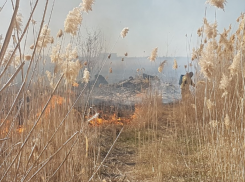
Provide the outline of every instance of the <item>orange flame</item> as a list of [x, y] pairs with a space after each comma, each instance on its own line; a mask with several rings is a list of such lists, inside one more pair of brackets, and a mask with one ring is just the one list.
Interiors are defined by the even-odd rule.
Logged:
[[102, 116], [99, 118], [94, 119], [89, 123], [93, 126], [98, 126], [108, 124], [123, 125], [129, 123], [132, 117], [132, 116], [127, 117], [129, 118], [123, 117], [117, 117], [117, 116], [115, 113], [109, 116], [107, 115]]
[[[56, 106], [57, 105], [62, 105], [64, 103], [65, 99], [63, 97], [56, 95], [54, 95], [50, 101], [47, 107], [46, 108], [45, 112], [44, 113], [45, 117], [48, 117], [51, 111], [52, 108], [53, 110]], [[35, 116], [39, 117], [41, 113], [41, 111]]]
[[23, 126], [19, 126], [17, 130], [19, 133], [23, 133], [24, 129]]
[[75, 82], [71, 85], [74, 87], [78, 87], [79, 85], [79, 84]]
[[[4, 128], [0, 130], [0, 134], [4, 134], [3, 135], [8, 133], [9, 131], [10, 121], [8, 120], [6, 120], [4, 124], [5, 126], [6, 127], [2, 127]], [[0, 123], [3, 124], [1, 123], [5, 120], [2, 119]]]

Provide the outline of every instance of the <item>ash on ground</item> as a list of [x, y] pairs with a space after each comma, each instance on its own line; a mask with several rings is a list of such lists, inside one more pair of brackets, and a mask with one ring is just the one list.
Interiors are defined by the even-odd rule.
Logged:
[[142, 76], [134, 77], [131, 76], [127, 79], [118, 82], [113, 84], [108, 84], [105, 78], [101, 75], [96, 75], [94, 80], [92, 80], [87, 90], [91, 90], [93, 89], [92, 93], [90, 97], [92, 101], [91, 102], [95, 105], [101, 102], [107, 102], [113, 104], [117, 104], [119, 103], [125, 105], [134, 105], [142, 101], [146, 94], [152, 93], [156, 93], [162, 96], [163, 100], [163, 103], [169, 103], [174, 102], [179, 99], [180, 94], [180, 90], [178, 85], [171, 83], [162, 82], [157, 76], [147, 75], [149, 74], [143, 74]]

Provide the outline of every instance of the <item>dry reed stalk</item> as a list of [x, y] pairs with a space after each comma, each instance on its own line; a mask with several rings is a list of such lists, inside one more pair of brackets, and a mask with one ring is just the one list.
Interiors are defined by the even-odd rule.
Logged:
[[[17, 101], [19, 96], [20, 96], [20, 94], [24, 88], [24, 87], [26, 83], [27, 78], [30, 71], [31, 66], [33, 61], [34, 56], [37, 46], [37, 45], [36, 43], [32, 56], [32, 58], [28, 67], [26, 75], [19, 90], [15, 99], [13, 103], [12, 104], [11, 108], [10, 108], [8, 113], [6, 117], [5, 116], [4, 120], [0, 126], [0, 129], [6, 121], [13, 109]], [[48, 0], [46, 0], [45, 8], [42, 21], [41, 24], [39, 32], [37, 39], [38, 42], [40, 36], [42, 27], [44, 22], [44, 20], [46, 13], [48, 2]], [[26, 30], [29, 24], [30, 21], [30, 17], [29, 19], [27, 25], [22, 35], [23, 35], [22, 37], [23, 39], [24, 33]], [[37, 0], [35, 6], [37, 5], [38, 0]], [[34, 12], [33, 10], [32, 12], [31, 17]], [[4, 71], [1, 73], [2, 75], [4, 72]], [[1, 77], [1, 76], [0, 74], [0, 79]], [[19, 41], [18, 44], [20, 43]]]
[[58, 82], [49, 99], [43, 109], [40, 115], [34, 124], [31, 130], [28, 134], [21, 146], [18, 152], [17, 153], [17, 154], [7, 169], [4, 173], [1, 179], [2, 180], [3, 180], [10, 169], [14, 163], [20, 153], [28, 140], [30, 136], [34, 130], [34, 129], [37, 125], [39, 121], [47, 107], [50, 101], [56, 90], [62, 79], [64, 75], [62, 75]]
[[88, 155], [88, 149], [89, 145], [88, 144], [88, 140], [87, 136], [85, 136], [86, 144], [86, 156], [85, 156], [87, 159]]
[[[51, 156], [47, 159], [45, 163], [33, 174], [27, 182], [28, 182], [39, 173], [41, 169], [45, 167], [51, 160], [56, 154], [57, 156], [57, 153], [61, 150], [79, 133], [78, 131], [72, 135], [58, 150]], [[76, 139], [71, 148], [73, 148], [74, 144], [78, 141]]]
[[19, 2], [21, 1], [17, 0], [16, 0], [14, 12], [12, 16], [10, 24], [6, 35], [5, 38], [4, 42], [1, 48], [0, 55], [0, 65], [2, 65], [2, 61], [7, 49], [8, 45], [9, 44], [12, 33], [14, 27], [15, 21], [17, 14], [19, 6]]
[[[32, 17], [37, 5], [39, 0], [36, 0], [36, 2], [31, 13], [26, 25], [24, 30], [19, 40], [18, 41], [17, 45], [16, 45], [10, 58], [4, 69], [1, 73], [0, 76], [0, 80], [6, 71], [8, 67], [11, 62], [11, 60], [13, 57], [17, 49], [20, 45], [20, 43], [24, 36], [29, 26], [29, 22], [30, 23]], [[0, 53], [0, 66], [2, 63], [2, 59], [4, 55], [3, 55], [1, 59], [1, 51]], [[0, 50], [3, 51], [3, 49]], [[5, 51], [4, 54], [6, 51], [5, 49]]]
[[46, 149], [47, 149], [48, 145], [49, 145], [56, 134], [57, 132], [61, 127], [64, 123], [66, 119], [71, 112], [75, 105], [78, 101], [82, 95], [87, 85], [86, 84], [84, 88], [81, 92], [73, 104], [70, 108], [68, 112], [67, 112], [65, 116], [60, 123], [58, 127], [57, 127], [52, 135], [46, 144], [43, 149], [40, 153], [39, 155], [33, 164], [27, 171], [25, 175], [22, 179], [23, 181], [26, 178], [34, 166], [34, 165], [41, 156]]
[[51, 176], [50, 178], [49, 176], [48, 182], [51, 178], [55, 177], [54, 176], [60, 169], [67, 159], [71, 152], [76, 143], [77, 143], [78, 139], [76, 140], [75, 141], [70, 148], [64, 159], [57, 169], [56, 170]]

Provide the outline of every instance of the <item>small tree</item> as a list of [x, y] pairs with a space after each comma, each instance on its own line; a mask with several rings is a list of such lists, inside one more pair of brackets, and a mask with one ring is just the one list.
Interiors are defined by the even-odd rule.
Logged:
[[102, 65], [102, 58], [99, 57], [101, 53], [102, 52], [106, 50], [105, 47], [105, 42], [103, 36], [100, 31], [88, 32], [87, 30], [87, 35], [85, 39], [85, 41], [81, 39], [84, 37], [78, 37], [78, 47], [79, 55], [81, 55], [84, 62], [83, 63], [83, 64], [86, 63], [85, 65], [90, 73], [93, 75], [97, 74]]

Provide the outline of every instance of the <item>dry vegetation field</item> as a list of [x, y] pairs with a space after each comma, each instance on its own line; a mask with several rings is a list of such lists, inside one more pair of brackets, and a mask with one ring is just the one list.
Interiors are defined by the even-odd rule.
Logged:
[[[90, 37], [84, 43], [82, 51], [76, 47], [75, 40], [82, 22], [82, 13], [92, 11], [93, 0], [86, 0], [69, 12], [64, 22], [64, 28], [60, 29], [55, 38], [51, 36], [49, 24], [44, 24], [47, 8], [51, 3], [47, 0], [40, 25], [36, 26], [32, 16], [38, 6], [38, 0], [32, 5], [32, 12], [26, 23], [22, 21], [22, 16], [18, 14], [19, 0], [14, 0], [13, 5], [13, 13], [6, 35], [1, 42], [0, 63], [0, 181], [139, 181], [245, 181], [245, 123], [245, 74], [244, 60], [245, 46], [245, 14], [237, 18], [237, 31], [230, 26], [222, 32], [217, 32], [217, 22], [210, 23], [205, 17], [202, 27], [196, 32], [202, 42], [198, 47], [193, 49], [192, 64], [196, 69], [194, 82], [196, 86], [193, 92], [186, 99], [170, 104], [163, 104], [161, 96], [157, 93], [153, 92], [146, 94], [142, 102], [133, 107], [133, 112], [123, 119], [113, 112], [103, 118], [97, 110], [93, 108], [90, 98], [94, 86], [89, 84], [91, 71], [89, 66], [94, 64], [93, 58], [102, 50], [103, 45]], [[52, 72], [44, 70], [46, 55], [49, 56], [54, 67]], [[225, 1], [209, 0], [210, 4], [223, 9]], [[153, 62], [158, 56], [156, 47], [148, 59]], [[121, 38], [126, 38], [129, 28], [124, 28], [120, 34]], [[109, 56], [98, 65], [99, 73], [106, 62], [111, 57]], [[25, 40], [31, 37], [34, 45], [26, 45]], [[165, 61], [159, 65], [158, 71], [162, 73]], [[25, 54], [27, 49], [31, 49], [32, 54]], [[78, 83], [77, 77], [83, 78], [82, 83]], [[21, 79], [21, 84], [15, 84], [17, 79]], [[66, 45], [64, 39], [69, 39], [70, 43]], [[87, 57], [87, 60], [79, 60], [79, 57]], [[177, 69], [177, 61], [172, 68]], [[33, 35], [32, 28], [38, 33]], [[110, 67], [107, 72], [112, 72]]]

